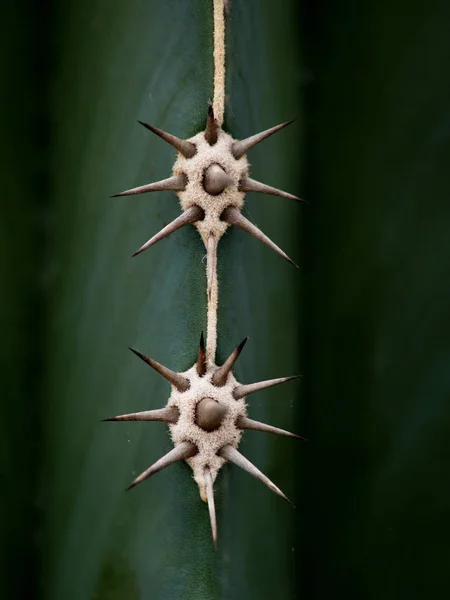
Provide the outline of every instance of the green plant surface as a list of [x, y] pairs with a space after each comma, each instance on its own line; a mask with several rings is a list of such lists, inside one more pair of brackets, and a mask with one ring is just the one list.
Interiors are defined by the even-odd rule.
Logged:
[[[175, 464], [126, 495], [124, 490], [134, 477], [172, 447], [165, 425], [158, 423], [98, 423], [107, 416], [164, 406], [170, 386], [126, 349], [130, 345], [177, 371], [194, 364], [201, 330], [206, 327], [205, 250], [195, 229], [186, 227], [133, 260], [130, 254], [181, 211], [175, 195], [167, 192], [137, 197], [108, 199], [109, 194], [170, 175], [174, 151], [135, 122], [138, 118], [186, 138], [204, 128], [208, 100], [212, 94], [212, 2], [70, 2], [58, 16], [56, 83], [53, 92], [55, 230], [52, 251], [53, 291], [46, 338], [45, 445], [42, 499], [47, 509], [43, 537], [43, 586], [45, 598], [112, 600], [142, 598], [201, 599], [291, 596], [295, 585], [293, 566], [293, 510], [260, 484], [228, 465], [216, 481], [219, 528], [219, 551], [214, 552], [206, 504], [202, 503], [187, 464]], [[219, 247], [219, 362], [247, 335], [251, 337], [235, 371], [243, 382], [293, 374], [298, 370], [299, 272], [260, 243], [232, 230]], [[232, 7], [228, 86], [231, 109], [226, 123], [232, 134], [244, 137], [298, 114], [298, 47], [286, 39], [286, 30], [295, 31], [288, 1], [283, 16], [270, 4], [252, 2]], [[298, 192], [299, 123], [251, 153], [252, 172], [269, 184]], [[290, 495], [294, 493], [295, 440], [271, 438], [256, 432], [247, 432], [241, 450]], [[247, 213], [295, 259], [302, 207], [286, 200], [250, 195]], [[293, 428], [299, 386], [295, 383], [252, 397], [250, 414], [282, 427]]]
[[[34, 35], [31, 16], [34, 11], [30, 2], [20, 0], [2, 8], [0, 33], [4, 48], [0, 56], [0, 72], [2, 76], [2, 94], [0, 104], [0, 155], [1, 177], [0, 226], [0, 373], [1, 389], [0, 458], [1, 487], [0, 500], [0, 594], [2, 598], [31, 596], [36, 585], [36, 541], [35, 528], [39, 523], [39, 512], [36, 497], [36, 491], [40, 462], [39, 389], [42, 356], [39, 349], [42, 318], [42, 294], [47, 279], [42, 271], [43, 253], [43, 232], [47, 215], [45, 197], [46, 122], [43, 113], [46, 97], [39, 93], [39, 84], [36, 74], [36, 66], [41, 61], [44, 44], [32, 53]], [[30, 22], [22, 20], [24, 11], [30, 11]], [[44, 35], [47, 30], [44, 23], [41, 30]], [[40, 75], [45, 79], [45, 69]]]
[[349, 599], [443, 598], [448, 596], [450, 472], [449, 437], [450, 401], [450, 236], [449, 126], [450, 122], [449, 41], [450, 4], [443, 2], [358, 2], [330, 2], [326, 15], [313, 3], [305, 4], [303, 16], [306, 62], [313, 76], [307, 92], [308, 136], [307, 195], [312, 205], [304, 220], [305, 291], [304, 388], [306, 428], [315, 446], [298, 468], [306, 474], [307, 500], [302, 515], [301, 596], [311, 600], [328, 599], [337, 592]]

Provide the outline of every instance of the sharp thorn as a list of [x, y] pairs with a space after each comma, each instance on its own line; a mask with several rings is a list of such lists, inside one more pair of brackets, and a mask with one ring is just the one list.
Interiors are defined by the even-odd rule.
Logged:
[[138, 187], [110, 196], [111, 198], [145, 193], [149, 192], [170, 190], [173, 191], [184, 191], [187, 183], [187, 177], [183, 174], [179, 174], [163, 180]]
[[214, 431], [220, 427], [228, 411], [228, 409], [226, 405], [212, 398], [205, 397], [196, 405], [195, 414], [195, 422], [198, 427], [208, 432]]
[[269, 489], [290, 503], [291, 505], [292, 503], [282, 491], [265, 475], [236, 449], [230, 445], [226, 445], [217, 453], [222, 457], [238, 466], [266, 485]]
[[213, 484], [211, 473], [209, 467], [205, 467], [204, 473], [204, 477], [208, 506], [211, 528], [212, 536], [215, 549], [217, 550], [217, 526], [214, 497]]
[[211, 379], [212, 384], [218, 387], [225, 386], [228, 376], [232, 369], [244, 346], [248, 339], [247, 336], [237, 347], [230, 355], [222, 366], [217, 369], [214, 373]]
[[283, 191], [273, 187], [269, 186], [247, 177], [241, 179], [239, 186], [239, 190], [245, 192], [258, 192], [277, 196], [298, 201], [302, 200], [296, 196]]
[[210, 302], [212, 295], [212, 291], [215, 277], [217, 277], [217, 255], [218, 239], [214, 235], [210, 235], [207, 241], [207, 287], [208, 299]]
[[175, 219], [156, 234], [142, 246], [132, 255], [133, 257], [141, 253], [162, 239], [170, 235], [177, 230], [188, 224], [192, 224], [204, 218], [204, 213], [203, 209], [197, 206], [192, 206]]
[[205, 132], [205, 138], [209, 145], [213, 145], [217, 143], [218, 135], [218, 128], [219, 128], [217, 120], [215, 118], [213, 108], [211, 103], [208, 108], [208, 113]]
[[199, 347], [196, 368], [197, 366], [197, 372], [200, 377], [204, 376], [206, 372], [206, 350], [203, 332], [202, 331], [200, 338], [200, 342]]
[[177, 423], [179, 416], [179, 409], [174, 406], [169, 407], [165, 407], [161, 409], [152, 410], [126, 414], [101, 420], [104, 422], [109, 421], [160, 421], [172, 424]]
[[248, 152], [248, 150], [267, 138], [293, 122], [293, 120], [278, 125], [243, 140], [234, 142], [232, 146], [232, 153], [236, 160], [238, 159]]
[[178, 391], [183, 392], [189, 389], [190, 385], [189, 381], [181, 375], [171, 370], [154, 360], [144, 355], [138, 351], [130, 347], [129, 349], [136, 355], [140, 358], [155, 370], [173, 385], [177, 388]]
[[223, 192], [227, 187], [231, 186], [234, 182], [231, 176], [227, 174], [223, 168], [219, 164], [215, 163], [207, 168], [204, 173], [203, 186], [207, 193], [214, 196]]
[[250, 419], [246, 417], [240, 416], [237, 421], [237, 426], [242, 429], [252, 430], [270, 433], [301, 439], [307, 441], [304, 437], [297, 435], [285, 430], [260, 422]]
[[236, 399], [240, 399], [251, 394], [286, 382], [300, 378], [297, 376], [290, 376], [288, 377], [278, 378], [259, 382], [251, 384], [241, 385], [237, 386], [233, 391], [233, 397]]
[[160, 137], [172, 146], [186, 158], [191, 158], [195, 155], [197, 150], [195, 145], [192, 143], [181, 139], [173, 135], [153, 126], [141, 121], [137, 121], [146, 128]]
[[241, 214], [235, 207], [227, 207], [221, 215], [221, 219], [231, 225], [235, 225], [257, 238], [292, 264], [298, 268], [297, 264], [289, 258], [287, 254], [283, 251], [258, 228]]
[[161, 470], [181, 460], [184, 460], [193, 456], [198, 452], [197, 447], [192, 442], [182, 442], [162, 457], [150, 467], [142, 473], [127, 487], [127, 491], [131, 489], [149, 477]]

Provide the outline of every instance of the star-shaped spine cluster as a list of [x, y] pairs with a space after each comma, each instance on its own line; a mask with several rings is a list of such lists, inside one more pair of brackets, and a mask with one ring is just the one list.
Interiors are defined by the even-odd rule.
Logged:
[[206, 361], [205, 348], [202, 334], [196, 364], [183, 374], [175, 372], [137, 351], [132, 349], [134, 353], [171, 383], [172, 389], [168, 403], [164, 408], [122, 415], [106, 419], [104, 421], [162, 421], [168, 424], [175, 447], [138, 476], [130, 485], [130, 489], [164, 468], [184, 459], [191, 466], [203, 500], [208, 502], [214, 544], [217, 540], [217, 530], [213, 490], [213, 484], [222, 465], [228, 461], [236, 464], [264, 483], [267, 487], [286, 500], [289, 500], [278, 487], [237, 450], [244, 429], [248, 429], [299, 438], [301, 437], [279, 428], [248, 418], [245, 400], [252, 393], [292, 380], [297, 376], [286, 377], [244, 385], [238, 383], [232, 373], [232, 369], [246, 342], [247, 338], [233, 351], [222, 366], [208, 365]]

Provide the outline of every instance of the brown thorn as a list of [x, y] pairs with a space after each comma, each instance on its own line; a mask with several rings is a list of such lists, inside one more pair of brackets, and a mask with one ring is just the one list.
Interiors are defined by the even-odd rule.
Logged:
[[214, 163], [205, 169], [203, 180], [203, 187], [208, 194], [215, 196], [220, 194], [228, 187], [235, 183], [231, 176], [227, 174], [223, 168], [218, 163]]
[[160, 421], [172, 424], [176, 424], [179, 417], [179, 409], [174, 406], [169, 407], [165, 407], [161, 409], [152, 410], [126, 414], [101, 420], [104, 422], [109, 421]]
[[205, 431], [209, 432], [217, 430], [221, 425], [228, 411], [227, 406], [213, 398], [205, 397], [197, 404], [195, 412], [195, 421], [196, 425]]
[[289, 376], [287, 377], [279, 378], [268, 380], [263, 381], [251, 384], [246, 384], [237, 386], [233, 391], [233, 396], [235, 399], [239, 399], [249, 395], [256, 392], [299, 378], [299, 376]]
[[197, 368], [197, 372], [200, 377], [204, 376], [206, 372], [206, 350], [203, 332], [201, 332], [199, 348], [198, 353], [196, 366]]
[[298, 268], [298, 265], [283, 251], [258, 228], [241, 214], [235, 207], [228, 207], [223, 212], [220, 218], [224, 221], [231, 225], [235, 225], [257, 238], [292, 264]]
[[197, 206], [192, 206], [180, 215], [156, 234], [142, 246], [132, 255], [133, 257], [141, 253], [162, 239], [170, 235], [177, 230], [188, 224], [192, 224], [204, 218], [204, 210]]
[[255, 180], [248, 177], [243, 177], [239, 184], [239, 190], [245, 192], [258, 192], [277, 196], [298, 201], [303, 201], [296, 196], [275, 188], [259, 182]]
[[175, 372], [152, 359], [144, 355], [138, 351], [130, 347], [129, 348], [130, 350], [155, 370], [173, 385], [179, 390], [177, 391], [184, 392], [190, 388], [190, 384], [188, 380], [180, 374]]
[[198, 450], [194, 443], [188, 442], [182, 442], [157, 461], [150, 467], [142, 473], [127, 487], [127, 491], [131, 489], [149, 477], [163, 469], [181, 460], [184, 460], [197, 454]]
[[253, 430], [281, 435], [292, 437], [306, 441], [308, 441], [304, 437], [297, 435], [285, 430], [260, 422], [253, 420], [243, 416], [240, 416], [235, 424], [241, 429]]
[[218, 455], [235, 464], [263, 483], [272, 491], [290, 503], [291, 505], [292, 503], [282, 491], [265, 475], [245, 457], [231, 445], [225, 445], [218, 453]]
[[211, 301], [213, 282], [214, 284], [214, 275], [217, 269], [217, 255], [218, 239], [214, 235], [210, 235], [207, 241], [207, 288], [208, 300]]
[[232, 153], [235, 159], [238, 159], [248, 152], [248, 150], [267, 138], [293, 122], [293, 120], [278, 125], [243, 140], [234, 142], [232, 146]]
[[211, 379], [212, 384], [218, 387], [221, 387], [225, 385], [229, 374], [231, 371], [244, 346], [248, 339], [247, 336], [237, 347], [230, 355], [222, 366], [217, 369], [214, 373]]
[[183, 174], [179, 174], [160, 181], [133, 188], [123, 192], [110, 196], [111, 198], [145, 193], [157, 191], [184, 191], [187, 183], [187, 177]]
[[197, 150], [195, 144], [179, 138], [158, 128], [141, 121], [137, 121], [146, 128], [160, 137], [172, 146], [186, 158], [192, 158], [196, 154]]
[[209, 467], [205, 467], [204, 472], [204, 479], [206, 491], [211, 528], [214, 546], [217, 551], [217, 525], [215, 507], [214, 495], [213, 486], [213, 482], [211, 474]]
[[211, 103], [208, 108], [208, 113], [205, 132], [205, 138], [209, 145], [213, 145], [217, 143], [218, 135], [218, 130], [219, 128], [217, 120], [215, 118], [213, 108]]

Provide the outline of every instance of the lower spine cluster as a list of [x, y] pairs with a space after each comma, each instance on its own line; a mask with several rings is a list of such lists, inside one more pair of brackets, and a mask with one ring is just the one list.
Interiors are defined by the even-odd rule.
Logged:
[[239, 452], [238, 447], [244, 430], [248, 429], [299, 438], [297, 435], [270, 425], [255, 421], [248, 417], [246, 399], [250, 394], [297, 378], [291, 376], [249, 384], [239, 384], [231, 371], [247, 340], [243, 340], [220, 367], [215, 362], [217, 327], [218, 284], [217, 279], [217, 248], [219, 240], [228, 228], [234, 225], [253, 235], [290, 262], [295, 264], [274, 242], [241, 214], [246, 192], [257, 191], [296, 200], [300, 198], [250, 179], [246, 152], [291, 122], [284, 123], [241, 141], [236, 141], [221, 128], [210, 105], [205, 130], [188, 140], [183, 140], [152, 126], [142, 123], [148, 129], [173, 146], [178, 153], [172, 176], [162, 181], [131, 189], [116, 195], [123, 196], [156, 191], [171, 190], [178, 194], [183, 212], [134, 253], [140, 253], [185, 225], [192, 224], [198, 229], [207, 251], [206, 277], [208, 306], [207, 323], [207, 345], [201, 335], [197, 359], [194, 365], [185, 372], [176, 372], [131, 348], [135, 354], [171, 383], [171, 393], [166, 407], [108, 418], [104, 421], [162, 421], [168, 424], [174, 448], [137, 477], [126, 489], [130, 489], [164, 468], [180, 460], [185, 460], [192, 469], [202, 500], [208, 503], [213, 540], [217, 546], [217, 529], [213, 485], [220, 469], [227, 462], [232, 462], [258, 479], [278, 495], [289, 501], [280, 489]]

